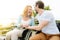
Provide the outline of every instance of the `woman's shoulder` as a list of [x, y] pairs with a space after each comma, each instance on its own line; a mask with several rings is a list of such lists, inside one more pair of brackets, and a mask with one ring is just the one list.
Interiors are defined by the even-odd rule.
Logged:
[[20, 15], [19, 18], [22, 18], [22, 15]]
[[17, 19], [17, 20], [21, 20], [22, 19], [22, 15], [19, 15]]

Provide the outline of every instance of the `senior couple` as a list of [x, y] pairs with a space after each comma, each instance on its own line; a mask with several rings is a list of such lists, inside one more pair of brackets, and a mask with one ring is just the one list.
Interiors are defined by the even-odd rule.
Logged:
[[[37, 12], [37, 14], [36, 16], [35, 19], [37, 19], [39, 21], [39, 24], [36, 27], [34, 22], [34, 17], [33, 16], [34, 15], [32, 11], [32, 6], [28, 5], [25, 8], [22, 16], [22, 15], [19, 17], [19, 21], [18, 20], [17, 27], [11, 31], [10, 31], [6, 34], [6, 37], [5, 40], [18, 40], [18, 37], [21, 37], [22, 36], [23, 30], [25, 30], [25, 29], [29, 29], [29, 30], [36, 30], [36, 31], [41, 31], [40, 33], [38, 33], [33, 36], [30, 36], [29, 40], [59, 40], [60, 34], [55, 22], [56, 23], [54, 18], [51, 12], [48, 12], [48, 11], [44, 10], [44, 3], [41, 1], [37, 1], [35, 5], [35, 10]], [[22, 28], [25, 28], [25, 29]], [[23, 29], [23, 30], [22, 30]], [[26, 39], [25, 39], [26, 40]]]

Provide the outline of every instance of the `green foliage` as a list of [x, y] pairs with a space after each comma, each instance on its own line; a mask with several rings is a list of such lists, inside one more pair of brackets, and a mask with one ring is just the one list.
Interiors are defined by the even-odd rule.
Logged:
[[34, 17], [37, 15], [35, 11], [33, 11]]
[[50, 7], [51, 6], [46, 6], [45, 5], [44, 10], [51, 10]]
[[60, 20], [56, 20], [56, 23], [60, 23]]

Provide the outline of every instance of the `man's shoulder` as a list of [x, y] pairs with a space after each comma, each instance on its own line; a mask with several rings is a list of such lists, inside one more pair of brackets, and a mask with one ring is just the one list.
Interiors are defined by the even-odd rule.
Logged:
[[44, 13], [44, 15], [53, 15], [51, 11], [45, 10]]

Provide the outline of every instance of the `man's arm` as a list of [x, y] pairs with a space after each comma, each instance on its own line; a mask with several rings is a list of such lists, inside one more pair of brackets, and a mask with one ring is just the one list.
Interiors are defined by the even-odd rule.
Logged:
[[49, 22], [47, 21], [42, 21], [38, 26], [34, 26], [24, 27], [27, 29], [35, 30], [39, 31], [46, 26]]

